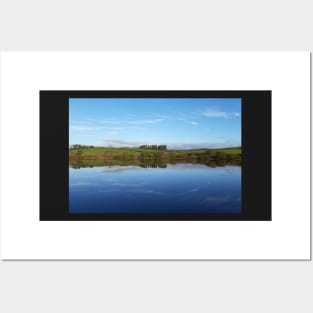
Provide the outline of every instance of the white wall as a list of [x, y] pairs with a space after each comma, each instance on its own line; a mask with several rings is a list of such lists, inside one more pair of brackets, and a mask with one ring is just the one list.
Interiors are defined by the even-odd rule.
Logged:
[[[313, 308], [311, 295], [313, 284], [313, 262], [126, 262], [34, 262], [17, 262], [0, 262], [0, 311], [5, 312], [181, 312], [286, 312], [311, 312]], [[234, 1], [228, 0], [212, 1], [179, 1], [161, 0], [152, 2], [143, 0], [87, 1], [40, 1], [2, 0], [0, 7], [0, 50], [195, 50], [313, 50], [313, 38], [312, 1]]]

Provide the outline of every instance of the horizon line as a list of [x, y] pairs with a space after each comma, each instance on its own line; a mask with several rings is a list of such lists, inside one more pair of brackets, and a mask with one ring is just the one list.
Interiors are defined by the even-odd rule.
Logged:
[[[69, 144], [69, 147], [76, 145], [79, 145], [83, 147], [87, 147], [104, 148], [108, 148], [129, 149], [140, 149], [140, 147], [128, 146], [122, 146], [124, 147], [118, 146], [109, 146], [95, 145], [89, 144], [91, 145], [85, 144]], [[210, 150], [215, 149], [236, 148], [242, 148], [242, 146], [235, 145], [235, 146], [214, 147], [208, 147], [190, 148], [175, 148], [177, 149], [172, 148], [166, 149], [169, 150], [193, 150], [206, 149]], [[163, 145], [168, 146], [165, 144], [153, 144], [157, 146], [161, 146]]]

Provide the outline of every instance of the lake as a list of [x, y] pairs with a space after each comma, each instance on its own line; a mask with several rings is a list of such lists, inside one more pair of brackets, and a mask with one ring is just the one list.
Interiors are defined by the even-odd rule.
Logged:
[[69, 168], [69, 209], [70, 213], [174, 213], [241, 213], [241, 166], [228, 165], [220, 167], [211, 167], [204, 164], [186, 163], [179, 164], [167, 164], [160, 166], [116, 165], [92, 167]]

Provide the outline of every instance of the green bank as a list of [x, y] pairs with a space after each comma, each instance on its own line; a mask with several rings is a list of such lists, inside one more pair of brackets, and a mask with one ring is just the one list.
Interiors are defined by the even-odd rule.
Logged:
[[145, 167], [166, 167], [166, 164], [186, 163], [197, 163], [206, 164], [209, 166], [224, 166], [228, 164], [241, 165], [241, 147], [234, 147], [218, 149], [205, 149], [171, 150], [167, 150], [165, 146], [161, 146], [160, 150], [157, 146], [150, 146], [134, 148], [130, 147], [117, 148], [109, 147], [101, 147], [78, 145], [73, 145], [69, 150], [69, 162], [71, 166], [76, 168], [92, 166], [119, 165], [137, 165]]

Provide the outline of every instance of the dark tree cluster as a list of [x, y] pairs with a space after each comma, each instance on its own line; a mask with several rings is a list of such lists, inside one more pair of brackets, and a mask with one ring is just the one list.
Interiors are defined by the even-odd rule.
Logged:
[[69, 147], [72, 149], [76, 149], [89, 148], [94, 148], [94, 146], [90, 145], [91, 146], [85, 145], [75, 144]]
[[165, 145], [143, 145], [139, 146], [139, 148], [144, 149], [162, 150], [167, 150], [167, 146]]

